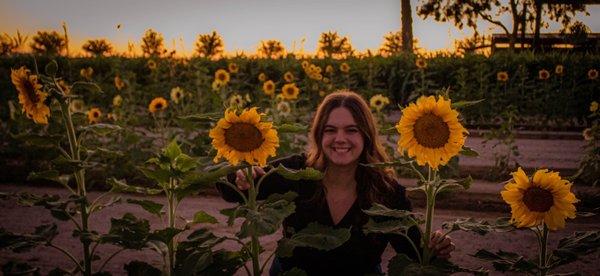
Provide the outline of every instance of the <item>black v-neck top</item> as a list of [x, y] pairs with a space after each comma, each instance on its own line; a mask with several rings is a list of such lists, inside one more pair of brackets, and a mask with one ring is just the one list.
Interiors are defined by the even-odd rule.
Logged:
[[[321, 184], [317, 181], [294, 181], [286, 179], [277, 174], [272, 174], [262, 181], [258, 198], [263, 199], [274, 193], [296, 192], [299, 196], [295, 199], [296, 211], [283, 221], [283, 236], [288, 237], [306, 227], [309, 223], [314, 222], [335, 228], [350, 228], [351, 234], [349, 240], [339, 247], [329, 251], [303, 247], [295, 248], [292, 257], [278, 259], [283, 271], [297, 267], [305, 271], [310, 275], [361, 275], [378, 272], [382, 254], [389, 241], [397, 253], [403, 253], [414, 259], [416, 255], [408, 240], [402, 236], [396, 235], [372, 234], [364, 235], [363, 226], [368, 222], [369, 216], [362, 212], [362, 209], [367, 209], [371, 206], [361, 206], [358, 197], [337, 225], [333, 223], [326, 199], [320, 202], [314, 201], [314, 195]], [[394, 193], [389, 194], [389, 202], [395, 202], [388, 208], [407, 210], [411, 210], [410, 201], [405, 197], [405, 188], [395, 182]], [[294, 155], [271, 163], [276, 166], [280, 163], [288, 168], [295, 169], [305, 168], [306, 157], [302, 155]], [[217, 188], [221, 193], [223, 198], [228, 201], [241, 201], [239, 195], [229, 187], [223, 184], [217, 184]], [[418, 228], [414, 227], [409, 230], [409, 235], [418, 248], [420, 244], [420, 233]], [[230, 182], [234, 184], [235, 174], [228, 177]]]

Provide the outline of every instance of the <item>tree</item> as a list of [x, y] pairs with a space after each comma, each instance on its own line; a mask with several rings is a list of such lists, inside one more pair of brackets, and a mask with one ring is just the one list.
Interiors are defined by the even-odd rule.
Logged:
[[196, 48], [196, 52], [200, 57], [214, 58], [218, 57], [222, 55], [224, 51], [224, 45], [223, 38], [215, 31], [211, 32], [213, 33], [207, 34], [199, 34], [195, 44]]
[[[417, 12], [421, 17], [426, 18], [432, 15], [436, 21], [453, 21], [454, 25], [461, 29], [466, 25], [472, 28], [475, 33], [478, 33], [477, 26], [477, 22], [480, 18], [500, 28], [510, 37], [509, 43], [509, 47], [512, 51], [519, 33], [524, 37], [527, 30], [537, 32], [539, 38], [539, 27], [548, 25], [543, 19], [544, 12], [548, 15], [548, 20], [559, 22], [566, 28], [570, 25], [572, 17], [578, 12], [585, 12], [585, 5], [581, 4], [553, 4], [542, 7], [541, 0], [509, 0], [506, 2], [498, 0], [427, 0], [419, 7]], [[502, 22], [496, 19], [504, 14], [510, 14], [512, 21], [512, 31]]]
[[400, 32], [390, 32], [384, 36], [384, 40], [379, 50], [382, 56], [389, 56], [396, 55], [400, 53], [404, 50], [405, 50], [402, 43], [402, 33]]
[[33, 40], [30, 46], [33, 52], [37, 54], [44, 55], [57, 55], [66, 49], [66, 40], [58, 32], [54, 31], [50, 32], [46, 31], [38, 31], [36, 35], [31, 39]]
[[261, 41], [260, 46], [259, 46], [257, 51], [259, 56], [273, 59], [277, 59], [283, 57], [286, 53], [285, 48], [281, 42], [277, 40], [264, 40], [266, 41]]
[[87, 40], [82, 47], [83, 51], [89, 54], [97, 57], [99, 56], [103, 56], [112, 52], [113, 48], [111, 44], [105, 39], [96, 39], [92, 40]]
[[348, 37], [342, 37], [336, 32], [329, 31], [329, 32], [321, 34], [319, 41], [318, 51], [318, 55], [322, 55], [326, 57], [333, 58], [342, 58], [353, 55], [354, 51]]
[[154, 56], [152, 57], [160, 56], [165, 53], [166, 53], [166, 49], [164, 48], [163, 39], [163, 35], [157, 32], [152, 29], [147, 29], [143, 37], [141, 46], [143, 54], [149, 56]]
[[412, 10], [410, 0], [401, 0], [401, 15], [402, 27], [401, 25], [403, 51], [406, 53], [413, 53], [413, 43], [412, 20]]

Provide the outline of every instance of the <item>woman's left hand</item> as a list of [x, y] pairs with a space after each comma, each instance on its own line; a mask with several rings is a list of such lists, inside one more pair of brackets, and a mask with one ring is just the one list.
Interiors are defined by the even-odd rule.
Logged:
[[433, 250], [434, 255], [440, 258], [446, 259], [450, 258], [451, 252], [455, 249], [455, 245], [449, 236], [444, 236], [440, 230], [436, 230], [432, 235], [429, 244], [429, 248]]

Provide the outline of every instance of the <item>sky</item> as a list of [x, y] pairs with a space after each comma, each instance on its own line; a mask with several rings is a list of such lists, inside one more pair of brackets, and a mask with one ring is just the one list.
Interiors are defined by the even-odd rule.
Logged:
[[[69, 47], [80, 49], [82, 43], [88, 39], [107, 38], [120, 52], [125, 51], [128, 41], [138, 45], [145, 30], [151, 28], [163, 34], [167, 49], [190, 54], [193, 50], [197, 35], [217, 31], [224, 39], [226, 52], [231, 53], [242, 50], [249, 53], [254, 53], [261, 40], [276, 39], [284, 43], [288, 51], [300, 49], [303, 40], [305, 51], [312, 52], [316, 49], [321, 32], [335, 31], [344, 36], [348, 36], [356, 50], [378, 49], [387, 33], [400, 30], [400, 0], [192, 0], [54, 0], [0, 0], [0, 33], [16, 34], [17, 30], [30, 37], [40, 30], [55, 30], [62, 33], [62, 22], [66, 22], [71, 42]], [[425, 20], [415, 15], [419, 0], [411, 0], [413, 11], [413, 32], [418, 41], [418, 46], [428, 51], [453, 49], [454, 39], [461, 39], [473, 33], [468, 29], [460, 31], [451, 23], [436, 22], [431, 17]], [[590, 16], [577, 16], [594, 32], [600, 32], [600, 5], [587, 6]], [[497, 29], [490, 29], [489, 25], [481, 22], [479, 32], [501, 32]], [[550, 31], [557, 29], [557, 25], [552, 25]]]

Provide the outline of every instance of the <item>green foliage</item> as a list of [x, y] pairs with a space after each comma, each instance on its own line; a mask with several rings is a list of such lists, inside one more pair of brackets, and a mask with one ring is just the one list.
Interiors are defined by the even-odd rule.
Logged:
[[276, 254], [280, 257], [291, 257], [293, 254], [293, 250], [297, 247], [309, 247], [321, 250], [330, 250], [339, 247], [350, 238], [350, 230], [342, 228], [336, 229], [313, 222], [299, 232], [295, 233], [290, 238], [282, 238], [278, 243]]

